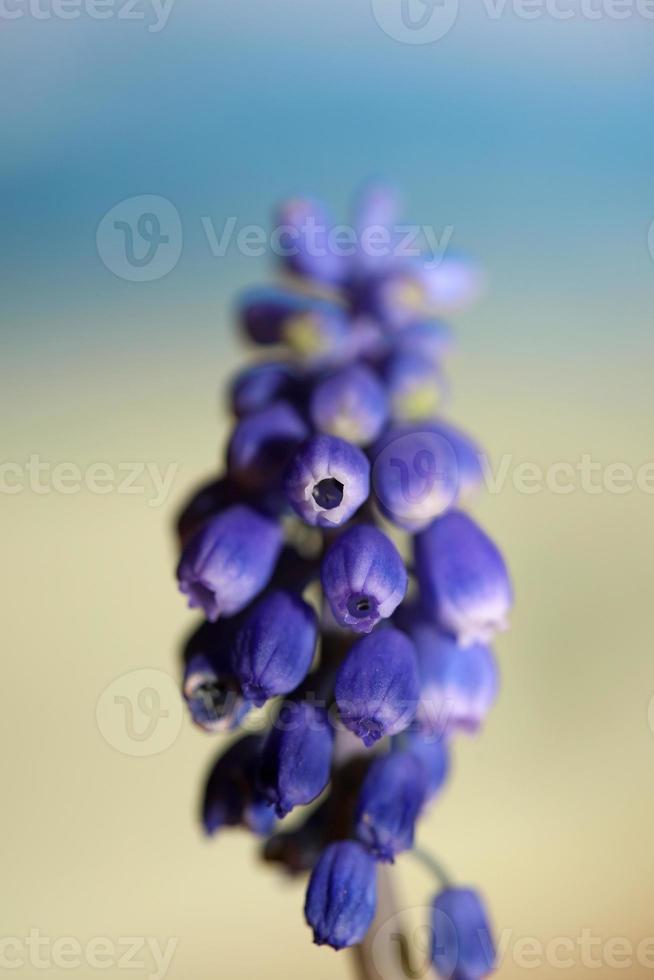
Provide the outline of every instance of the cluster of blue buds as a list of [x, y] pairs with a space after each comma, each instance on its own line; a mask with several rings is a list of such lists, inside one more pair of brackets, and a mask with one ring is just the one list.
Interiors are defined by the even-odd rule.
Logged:
[[[224, 469], [195, 493], [178, 518], [178, 587], [204, 618], [184, 647], [183, 693], [192, 721], [204, 731], [232, 733], [207, 779], [201, 815], [208, 835], [239, 825], [264, 838], [262, 856], [294, 874], [310, 872], [304, 913], [317, 943], [340, 949], [362, 942], [375, 917], [378, 866], [413, 848], [417, 822], [440, 794], [449, 773], [452, 740], [481, 728], [498, 692], [498, 670], [490, 642], [508, 623], [513, 591], [501, 552], [464, 508], [483, 478], [479, 446], [440, 414], [446, 391], [444, 364], [453, 336], [439, 317], [470, 300], [480, 277], [462, 257], [443, 257], [438, 264], [391, 249], [381, 256], [362, 246], [374, 228], [396, 241], [397, 201], [390, 189], [375, 185], [364, 188], [355, 205], [356, 246], [350, 256], [317, 245], [306, 229], [334, 227], [321, 202], [293, 199], [278, 210], [278, 238], [283, 247], [284, 285], [251, 290], [239, 301], [238, 316], [244, 335], [264, 354], [234, 378], [230, 393], [235, 423], [226, 449]], [[433, 900], [433, 965], [443, 978], [478, 980], [493, 970], [495, 953], [487, 915], [478, 893], [446, 883]], [[309, 809], [289, 827], [277, 822], [302, 806]]]

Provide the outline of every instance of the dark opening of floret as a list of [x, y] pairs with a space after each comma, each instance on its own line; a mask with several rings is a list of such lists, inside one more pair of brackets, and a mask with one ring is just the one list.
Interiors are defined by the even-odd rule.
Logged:
[[317, 504], [322, 508], [328, 510], [334, 509], [342, 503], [344, 487], [342, 483], [334, 478], [327, 478], [319, 481], [314, 487], [313, 492], [313, 497]]

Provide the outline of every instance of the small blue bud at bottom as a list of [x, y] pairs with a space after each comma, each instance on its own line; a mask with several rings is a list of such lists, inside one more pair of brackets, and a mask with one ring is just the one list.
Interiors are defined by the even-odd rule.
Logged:
[[319, 945], [329, 945], [337, 950], [362, 942], [373, 920], [376, 906], [376, 869], [374, 860], [360, 844], [350, 841], [342, 841], [331, 845], [324, 851], [314, 869], [309, 882], [305, 904], [305, 916], [314, 933], [314, 942]]

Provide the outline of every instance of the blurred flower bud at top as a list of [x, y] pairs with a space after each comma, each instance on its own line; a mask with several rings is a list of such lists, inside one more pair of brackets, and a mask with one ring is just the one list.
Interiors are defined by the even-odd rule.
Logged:
[[383, 532], [371, 525], [359, 525], [346, 530], [331, 546], [322, 562], [321, 575], [323, 590], [336, 620], [342, 626], [347, 626], [357, 632], [370, 632], [379, 620], [390, 617], [404, 597], [408, 583], [408, 576], [402, 559], [395, 546]]
[[356, 815], [356, 832], [358, 838], [378, 860], [392, 862], [397, 854], [413, 847], [415, 824], [426, 796], [426, 773], [421, 758], [409, 752], [394, 751], [373, 761], [361, 788]]
[[432, 907], [432, 961], [436, 971], [443, 980], [481, 980], [495, 970], [496, 957], [491, 928], [483, 902], [474, 890], [468, 888], [448, 887], [435, 897]]
[[369, 497], [370, 465], [368, 459], [360, 449], [339, 438], [322, 434], [311, 437], [296, 450], [287, 468], [285, 480], [286, 495], [295, 512], [308, 524], [324, 527], [336, 527], [346, 522]]
[[227, 459], [230, 476], [246, 489], [269, 488], [280, 483], [283, 471], [293, 451], [309, 435], [308, 427], [292, 405], [284, 401], [274, 403], [239, 420], [232, 434], [227, 451]]
[[248, 337], [257, 344], [267, 346], [281, 343], [283, 326], [289, 318], [312, 308], [316, 301], [293, 290], [275, 286], [264, 286], [246, 290], [239, 299], [238, 316], [241, 324]]
[[193, 535], [184, 548], [177, 570], [180, 591], [187, 595], [190, 608], [201, 607], [208, 619], [214, 621], [221, 615], [230, 616], [242, 610], [265, 586], [271, 577], [282, 543], [280, 526], [247, 506], [234, 505], [208, 521]]
[[291, 366], [281, 361], [272, 361], [255, 364], [243, 370], [234, 378], [231, 388], [231, 397], [232, 409], [237, 416], [244, 416], [265, 408], [273, 402], [281, 400], [292, 393], [296, 377]]
[[263, 705], [267, 699], [293, 691], [309, 671], [314, 655], [317, 638], [317, 620], [313, 609], [299, 597], [288, 592], [276, 590], [262, 596], [244, 615], [235, 632], [232, 648], [231, 663], [246, 698], [258, 706]]
[[354, 228], [356, 232], [357, 250], [354, 262], [358, 270], [373, 270], [382, 268], [392, 262], [394, 250], [397, 244], [398, 234], [397, 226], [402, 203], [397, 189], [385, 183], [377, 181], [367, 181], [360, 189], [355, 198], [353, 212]]
[[431, 424], [415, 423], [395, 426], [389, 429], [372, 449], [372, 482], [377, 502], [383, 514], [396, 525], [412, 532], [421, 530], [451, 506], [458, 498], [459, 484], [458, 460], [450, 442], [432, 429]]
[[283, 266], [294, 275], [328, 285], [337, 285], [344, 279], [347, 266], [346, 255], [342, 254], [332, 234], [333, 220], [324, 204], [315, 198], [298, 197], [287, 200], [280, 205], [275, 216], [275, 234]]
[[373, 921], [376, 905], [376, 868], [374, 860], [361, 845], [352, 841], [342, 841], [329, 845], [324, 851], [314, 869], [309, 882], [305, 904], [305, 917], [314, 934], [314, 942], [319, 945], [329, 945], [335, 949], [340, 949], [361, 943]]
[[428, 312], [425, 287], [413, 270], [397, 262], [387, 262], [384, 268], [377, 268], [369, 274], [356, 276], [349, 284], [349, 294], [353, 312], [357, 315], [366, 315], [375, 319], [388, 330], [399, 330], [427, 316]]
[[342, 308], [335, 305], [324, 302], [300, 310], [284, 322], [281, 338], [300, 363], [311, 366], [319, 366], [341, 363], [347, 356], [353, 341], [351, 324]]
[[209, 775], [205, 788], [202, 806], [202, 821], [207, 834], [212, 835], [222, 828], [241, 825], [260, 835], [268, 835], [275, 825], [274, 813], [256, 787], [255, 775], [263, 739], [257, 736], [246, 736], [233, 743], [216, 761]]
[[338, 671], [334, 692], [341, 719], [345, 727], [360, 737], [366, 746], [370, 746], [384, 736], [396, 734], [409, 726], [415, 715], [420, 691], [417, 657], [413, 643], [405, 634], [396, 629], [388, 628], [378, 630], [358, 640], [347, 654]]
[[264, 744], [259, 772], [259, 787], [269, 802], [273, 804], [279, 818], [286, 816], [296, 805], [305, 805], [317, 798], [329, 783], [333, 743], [333, 733], [325, 711], [309, 703], [301, 702], [285, 702]]
[[487, 535], [463, 512], [451, 511], [436, 520], [415, 538], [415, 564], [423, 607], [444, 631], [454, 634], [461, 645], [466, 646], [476, 642], [489, 642], [496, 632], [508, 628], [508, 616], [512, 603], [512, 589], [507, 569], [499, 550]]
[[430, 308], [439, 312], [456, 312], [466, 309], [478, 299], [483, 287], [483, 277], [478, 264], [468, 257], [449, 251], [435, 264], [428, 262], [423, 263], [420, 277], [425, 289], [427, 301]]
[[369, 368], [357, 364], [341, 369], [318, 383], [313, 392], [310, 406], [312, 421], [318, 430], [362, 446], [367, 445], [378, 437], [388, 418], [389, 408], [386, 392], [381, 382]]
[[459, 646], [455, 638], [441, 632], [431, 624], [417, 621], [408, 631], [416, 646], [421, 680], [421, 693], [416, 718], [423, 732], [452, 734], [458, 731], [475, 734], [483, 723], [497, 696], [499, 685], [499, 672], [493, 652], [484, 644], [474, 643], [466, 647]]
[[422, 320], [411, 324], [390, 335], [389, 339], [395, 351], [417, 355], [435, 367], [440, 367], [444, 359], [452, 350], [454, 346], [454, 338], [451, 329], [439, 320]]
[[393, 353], [387, 358], [383, 367], [383, 375], [386, 382], [393, 417], [398, 420], [426, 419], [438, 412], [447, 393], [447, 386], [441, 369], [419, 353], [404, 349]]

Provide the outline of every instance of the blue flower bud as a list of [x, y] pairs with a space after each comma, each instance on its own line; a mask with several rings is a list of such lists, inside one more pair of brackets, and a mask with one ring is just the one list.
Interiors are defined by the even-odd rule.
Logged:
[[357, 364], [341, 369], [317, 384], [312, 395], [310, 409], [313, 423], [318, 430], [347, 440], [358, 445], [367, 445], [378, 437], [388, 417], [389, 407], [385, 389], [374, 373], [367, 367]]
[[416, 718], [423, 732], [452, 734], [458, 731], [473, 733], [479, 729], [495, 700], [499, 689], [499, 675], [496, 661], [491, 649], [479, 642], [462, 648], [454, 638], [441, 632], [429, 623], [415, 622], [408, 631], [416, 646], [421, 680], [421, 693]]
[[332, 219], [322, 202], [311, 198], [293, 198], [282, 203], [277, 212], [275, 226], [284, 266], [294, 274], [320, 283], [337, 284], [344, 278], [346, 267], [346, 257], [335, 248], [330, 235], [333, 225]]
[[279, 344], [282, 340], [282, 332], [285, 322], [292, 317], [306, 311], [314, 305], [312, 300], [294, 291], [276, 287], [258, 287], [246, 291], [240, 298], [238, 314], [242, 325], [249, 338], [258, 344], [266, 346]]
[[309, 671], [315, 651], [317, 636], [317, 620], [313, 609], [299, 597], [284, 591], [273, 591], [258, 600], [245, 615], [235, 632], [232, 650], [231, 663], [246, 698], [259, 707], [269, 698], [288, 693], [295, 689]]
[[435, 414], [441, 407], [446, 390], [446, 384], [441, 370], [418, 352], [410, 350], [400, 350], [390, 355], [384, 364], [383, 373], [387, 385], [393, 417], [400, 420], [423, 419]]
[[480, 487], [484, 477], [482, 462], [483, 454], [481, 449], [471, 437], [450, 423], [440, 420], [436, 422], [430, 422], [428, 426], [429, 430], [446, 441], [451, 448], [456, 459], [458, 476], [458, 492], [460, 498], [468, 497]]
[[242, 610], [265, 586], [271, 577], [283, 541], [279, 525], [246, 506], [233, 505], [208, 521], [193, 535], [184, 548], [177, 570], [177, 575], [180, 591], [188, 596], [188, 603], [191, 608], [201, 607], [209, 620], [214, 621], [221, 615], [230, 616]]
[[325, 711], [309, 703], [301, 702], [287, 702], [282, 708], [264, 744], [259, 773], [259, 786], [267, 800], [274, 805], [278, 816], [283, 817], [296, 806], [308, 804], [322, 792], [329, 782], [333, 743], [333, 733]]
[[296, 380], [292, 368], [284, 363], [275, 361], [256, 364], [240, 372], [234, 379], [231, 389], [231, 400], [234, 413], [239, 416], [247, 415], [265, 408], [273, 402], [282, 399], [291, 394]]
[[429, 313], [425, 288], [414, 271], [396, 262], [386, 262], [372, 274], [356, 277], [349, 285], [349, 297], [353, 312], [357, 315], [370, 316], [389, 330], [400, 330], [412, 323], [424, 319]]
[[378, 630], [358, 640], [349, 651], [338, 671], [335, 684], [335, 697], [343, 724], [363, 740], [368, 747], [383, 736], [396, 734], [408, 727], [415, 715], [420, 691], [417, 657], [413, 644], [407, 636], [398, 630], [390, 628]]
[[235, 502], [234, 497], [233, 486], [227, 478], [212, 480], [197, 488], [177, 516], [176, 523], [177, 532], [180, 543], [184, 545], [206, 520], [223, 510], [230, 504]]
[[351, 351], [356, 349], [356, 336], [343, 309], [327, 302], [315, 302], [283, 322], [282, 339], [299, 360], [311, 366], [318, 366], [342, 363], [347, 360]]
[[415, 564], [423, 605], [444, 631], [454, 633], [461, 645], [466, 646], [476, 641], [485, 642], [490, 640], [496, 631], [508, 628], [507, 618], [512, 602], [512, 590], [507, 569], [499, 550], [487, 535], [465, 514], [459, 511], [452, 511], [439, 518], [415, 538]]
[[242, 825], [259, 835], [268, 835], [275, 825], [275, 815], [264, 798], [256, 787], [255, 779], [262, 742], [259, 736], [246, 736], [233, 743], [215, 762], [206, 784], [202, 806], [202, 821], [207, 834], [212, 835], [222, 828]]
[[231, 476], [249, 490], [274, 486], [280, 481], [282, 472], [295, 448], [308, 436], [308, 427], [294, 408], [288, 402], [276, 402], [241, 419], [234, 429], [227, 451], [228, 468]]
[[427, 783], [425, 768], [420, 758], [411, 752], [398, 751], [379, 758], [372, 763], [361, 788], [355, 820], [357, 837], [373, 854], [378, 860], [392, 862], [397, 854], [413, 847], [415, 824], [426, 796]]
[[305, 917], [314, 934], [314, 942], [319, 945], [327, 944], [337, 950], [361, 943], [373, 921], [376, 907], [376, 868], [374, 860], [361, 845], [352, 841], [340, 841], [327, 847], [313, 870], [308, 886], [305, 904]]
[[394, 349], [401, 352], [409, 352], [422, 358], [433, 366], [439, 367], [446, 355], [450, 353], [454, 345], [454, 340], [451, 330], [443, 323], [437, 320], [426, 320], [411, 324], [391, 335], [391, 339]]
[[353, 219], [355, 228], [360, 232], [371, 226], [389, 228], [398, 220], [403, 202], [398, 188], [384, 180], [376, 178], [367, 178], [357, 189], [354, 195], [352, 206]]
[[336, 527], [347, 521], [365, 501], [369, 495], [370, 463], [363, 452], [342, 439], [327, 435], [316, 435], [309, 439], [297, 449], [287, 469], [285, 481], [286, 494], [294, 510], [306, 523], [323, 527]]
[[435, 798], [442, 788], [447, 778], [449, 771], [449, 752], [447, 742], [443, 736], [425, 735], [418, 731], [412, 730], [406, 733], [407, 749], [422, 762], [426, 777], [426, 785], [425, 802], [430, 802]]
[[448, 887], [434, 898], [432, 909], [432, 961], [437, 972], [445, 980], [481, 980], [494, 970], [496, 957], [491, 928], [483, 902], [473, 889]]
[[435, 431], [429, 422], [391, 427], [370, 453], [373, 459], [372, 482], [378, 505], [385, 516], [399, 527], [414, 532], [422, 529], [451, 506], [458, 496], [459, 480], [457, 457], [449, 441]]
[[408, 583], [408, 576], [402, 559], [395, 546], [383, 532], [371, 525], [359, 525], [346, 530], [333, 544], [324, 558], [321, 569], [323, 591], [337, 623], [342, 626], [348, 626], [356, 632], [370, 632], [379, 620], [390, 617], [404, 597]]
[[433, 267], [428, 263], [420, 263], [420, 279], [425, 291], [427, 304], [430, 309], [442, 312], [457, 312], [470, 306], [478, 297], [483, 285], [483, 279], [478, 265], [471, 259], [462, 255], [449, 252]]
[[233, 621], [222, 619], [215, 623], [205, 622], [194, 632], [185, 645], [184, 652], [185, 665], [183, 687], [183, 693], [193, 721], [199, 727], [210, 732], [227, 731], [237, 727], [251, 706], [245, 701], [231, 666], [230, 651], [232, 641]]

